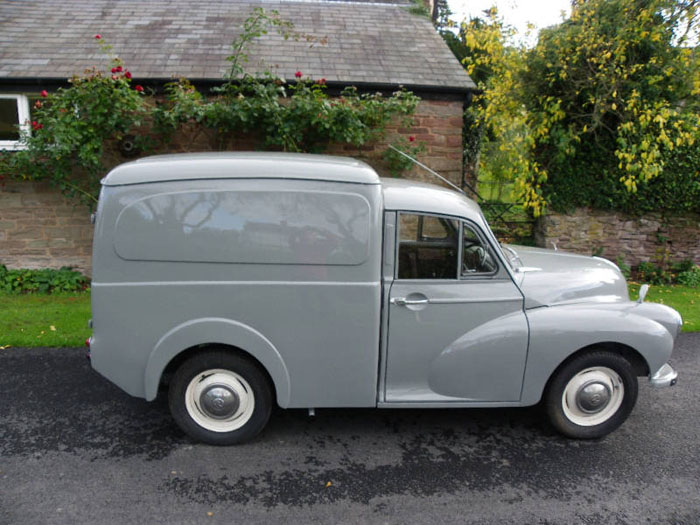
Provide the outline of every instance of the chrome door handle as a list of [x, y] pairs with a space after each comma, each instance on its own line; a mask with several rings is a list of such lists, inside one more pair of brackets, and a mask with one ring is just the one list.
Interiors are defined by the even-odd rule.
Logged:
[[391, 299], [391, 303], [402, 306], [411, 305], [424, 305], [429, 303], [429, 299], [425, 298], [426, 299], [409, 299], [402, 297], [396, 297]]

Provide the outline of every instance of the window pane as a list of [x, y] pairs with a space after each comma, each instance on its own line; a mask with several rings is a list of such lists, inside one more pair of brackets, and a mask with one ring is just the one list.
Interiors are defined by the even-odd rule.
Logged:
[[401, 241], [416, 241], [418, 237], [418, 231], [419, 217], [418, 215], [400, 214], [400, 237]]
[[421, 238], [426, 239], [445, 239], [449, 236], [449, 232], [447, 230], [443, 219], [433, 216], [423, 216], [422, 219]]
[[[124, 209], [117, 220], [114, 246], [120, 257], [127, 260], [178, 261], [229, 263], [336, 265], [358, 265], [367, 260], [370, 243], [370, 209], [366, 200], [358, 195], [316, 192], [272, 191], [211, 191], [161, 194], [134, 202]], [[170, 227], [175, 222], [179, 227]]]
[[493, 258], [489, 252], [488, 248], [468, 225], [464, 223], [463, 228], [463, 253], [461, 275], [466, 276], [483, 273], [493, 273], [496, 269], [496, 265]]
[[19, 117], [17, 104], [17, 100], [14, 98], [0, 98], [0, 140], [6, 140], [15, 141], [19, 140], [19, 131], [18, 127], [19, 123]]
[[400, 232], [398, 266], [398, 278], [403, 279], [457, 279], [457, 268], [458, 238], [459, 226], [456, 220], [432, 216], [401, 213], [400, 218]]

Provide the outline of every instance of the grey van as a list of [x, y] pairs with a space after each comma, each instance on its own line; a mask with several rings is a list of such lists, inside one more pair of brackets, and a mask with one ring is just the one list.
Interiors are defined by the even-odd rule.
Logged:
[[152, 401], [167, 386], [171, 413], [182, 429], [195, 439], [212, 444], [234, 444], [250, 439], [264, 428], [274, 403], [283, 408], [355, 407], [414, 408], [529, 406], [543, 400], [549, 419], [560, 432], [575, 438], [596, 438], [611, 432], [627, 418], [636, 401], [638, 376], [648, 377], [653, 386], [672, 386], [678, 374], [667, 364], [682, 323], [678, 312], [666, 306], [629, 300], [626, 283], [618, 268], [607, 260], [539, 249], [499, 245], [476, 203], [455, 191], [414, 181], [380, 178], [371, 167], [354, 159], [298, 154], [230, 153], [156, 156], [121, 165], [104, 177], [96, 217], [93, 258], [91, 363], [94, 369], [131, 395]]

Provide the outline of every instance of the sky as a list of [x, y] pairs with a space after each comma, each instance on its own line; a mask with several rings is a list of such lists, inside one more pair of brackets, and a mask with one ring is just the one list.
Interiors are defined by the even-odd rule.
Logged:
[[[539, 29], [561, 22], [562, 17], [560, 12], [564, 11], [568, 14], [570, 10], [570, 0], [448, 0], [449, 9], [453, 12], [452, 19], [458, 22], [474, 17], [481, 16], [483, 11], [495, 5], [507, 24], [514, 26], [518, 31], [518, 35], [524, 35], [529, 21]], [[536, 30], [532, 36], [526, 40], [532, 46], [536, 41]]]

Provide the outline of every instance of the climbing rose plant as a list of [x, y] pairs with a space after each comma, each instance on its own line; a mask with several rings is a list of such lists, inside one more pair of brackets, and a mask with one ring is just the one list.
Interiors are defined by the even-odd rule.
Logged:
[[353, 87], [344, 88], [339, 97], [328, 97], [325, 79], [300, 78], [294, 83], [288, 84], [271, 76], [255, 77], [247, 75], [236, 81], [231, 81], [219, 88], [217, 97], [207, 99], [185, 79], [166, 85], [166, 98], [154, 111], [156, 133], [165, 138], [171, 138], [185, 126], [195, 125], [217, 132], [222, 147], [242, 133], [257, 138], [266, 148], [297, 152], [321, 152], [333, 143], [345, 143], [360, 146], [382, 138], [388, 124], [397, 116], [408, 127], [419, 101], [418, 97], [407, 91], [398, 91], [389, 97], [378, 94], [361, 94]]
[[[15, 152], [4, 152], [0, 158], [0, 174], [26, 180], [48, 180], [69, 196], [77, 196], [88, 203], [94, 203], [99, 189], [99, 178], [104, 175], [103, 156], [107, 145], [120, 140], [140, 127], [148, 117], [148, 108], [139, 85], [135, 89], [131, 84], [131, 75], [119, 58], [112, 58], [111, 63], [111, 73], [105, 73], [94, 67], [69, 79], [70, 87], [61, 89], [50, 95], [45, 89], [40, 92], [41, 97], [34, 105], [31, 133], [22, 134], [21, 140], [25, 149]], [[109, 52], [110, 48], [100, 35], [94, 35], [103, 51]]]

